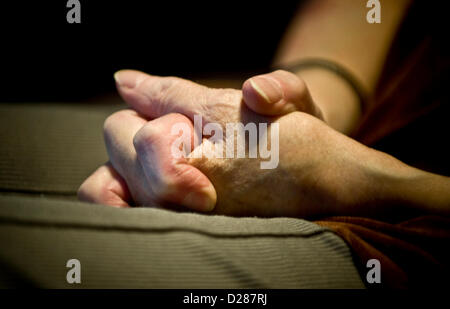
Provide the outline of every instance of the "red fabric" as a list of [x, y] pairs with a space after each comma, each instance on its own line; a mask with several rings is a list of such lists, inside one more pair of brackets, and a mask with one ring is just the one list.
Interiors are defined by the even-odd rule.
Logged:
[[[418, 287], [447, 286], [446, 282], [450, 273], [450, 218], [435, 216], [424, 216], [393, 224], [366, 218], [354, 217], [333, 217], [314, 222], [334, 231], [346, 241], [354, 252], [355, 261], [359, 267], [364, 281], [367, 271], [366, 264], [369, 259], [379, 259], [381, 266], [381, 286], [391, 288], [411, 288]], [[368, 287], [377, 286], [369, 283]]]

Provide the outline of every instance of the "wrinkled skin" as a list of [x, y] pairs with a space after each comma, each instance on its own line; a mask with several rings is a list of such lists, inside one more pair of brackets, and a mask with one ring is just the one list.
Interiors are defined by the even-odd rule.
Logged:
[[[402, 164], [393, 158], [366, 147], [332, 129], [320, 119], [322, 114], [314, 105], [305, 86], [297, 93], [274, 103], [270, 108], [279, 108], [278, 112], [285, 115], [277, 117], [260, 115], [251, 110], [243, 103], [243, 91], [231, 89], [211, 89], [179, 78], [162, 78], [134, 72], [125, 72], [118, 84], [119, 92], [128, 104], [137, 111], [125, 110], [112, 115], [105, 121], [105, 140], [112, 167], [125, 181], [133, 201], [138, 205], [161, 206], [169, 207], [179, 204], [198, 211], [209, 211], [213, 213], [242, 216], [283, 216], [306, 217], [328, 214], [359, 213], [357, 206], [378, 193], [371, 184], [386, 164], [403, 169]], [[279, 163], [276, 169], [260, 169], [260, 159], [246, 158], [223, 159], [219, 158], [193, 158], [192, 153], [186, 158], [172, 159], [169, 149], [176, 135], [169, 134], [174, 123], [184, 123], [192, 127], [193, 115], [202, 115], [203, 125], [214, 122], [224, 126], [229, 122], [279, 123]], [[82, 200], [97, 201], [93, 196], [91, 186], [83, 185], [79, 194]], [[119, 177], [115, 184], [114, 192], [126, 191]], [[190, 192], [201, 192], [203, 198], [187, 198]], [[292, 112], [292, 106], [309, 112]], [[244, 93], [249, 97], [256, 94], [249, 93], [244, 83]], [[203, 144], [210, 143], [204, 139]]]

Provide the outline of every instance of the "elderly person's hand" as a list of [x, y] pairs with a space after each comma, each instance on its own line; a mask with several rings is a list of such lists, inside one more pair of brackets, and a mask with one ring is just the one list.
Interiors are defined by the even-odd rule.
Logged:
[[[202, 116], [203, 125], [214, 122], [224, 126], [228, 123], [235, 123], [249, 117], [257, 121], [258, 116], [242, 105], [242, 91], [230, 89], [212, 89], [176, 78], [160, 78], [133, 71], [121, 71], [116, 76], [119, 91], [128, 103], [148, 118], [152, 119], [172, 111], [190, 115], [192, 120], [194, 115]], [[193, 172], [192, 176], [203, 181], [191, 183], [191, 179], [184, 174], [183, 181], [177, 175], [181, 182], [176, 185], [181, 190], [174, 190], [174, 195], [163, 199], [157, 196], [166, 194], [162, 188], [157, 189], [155, 194], [151, 194], [155, 198], [142, 197], [142, 192], [151, 191], [147, 189], [140, 189], [144, 180], [137, 176], [138, 180], [125, 182], [109, 163], [100, 168], [84, 182], [79, 191], [79, 199], [100, 203], [118, 206], [124, 206], [132, 201], [141, 204], [169, 202], [187, 204], [195, 209], [200, 200], [211, 204], [215, 202], [215, 191], [207, 179], [199, 176], [195, 170], [188, 165], [182, 165]], [[269, 115], [275, 115], [287, 113], [296, 110], [303, 110], [322, 118], [322, 114], [318, 107], [314, 104], [302, 80], [293, 74], [285, 71], [276, 71], [272, 73], [254, 77], [243, 84], [244, 97], [248, 106], [257, 112]], [[124, 111], [110, 117], [105, 123], [105, 137], [109, 137], [117, 126], [113, 125], [111, 130], [109, 123], [113, 122], [132, 130], [142, 126], [144, 119], [136, 114]], [[128, 193], [126, 182], [138, 182], [140, 186], [133, 185]], [[130, 171], [119, 173], [129, 178]], [[110, 156], [114, 157], [115, 152], [110, 152]], [[122, 117], [131, 121], [121, 121]], [[186, 193], [193, 193], [188, 198]], [[153, 187], [157, 185], [154, 178]], [[119, 197], [124, 195], [125, 201]], [[168, 174], [167, 170], [161, 174]], [[240, 109], [245, 108], [245, 113]], [[116, 162], [116, 168], [120, 168]], [[115, 121], [118, 117], [120, 121]]]
[[[429, 209], [425, 198], [427, 183], [439, 183], [435, 177], [406, 165], [388, 155], [366, 147], [327, 126], [321, 119], [320, 111], [316, 109], [305, 88], [295, 100], [286, 99], [273, 108], [280, 113], [290, 112], [289, 104], [293, 104], [297, 109], [303, 109], [319, 117], [315, 117], [303, 112], [293, 112], [277, 118], [259, 115], [247, 108], [243, 102], [242, 91], [227, 89], [210, 89], [182, 79], [151, 76], [132, 71], [123, 71], [117, 76], [119, 91], [128, 104], [141, 114], [130, 110], [121, 111], [109, 117], [105, 123], [105, 139], [111, 164], [100, 168], [80, 188], [79, 197], [84, 200], [124, 207], [134, 201], [137, 205], [164, 206], [182, 205], [194, 210], [233, 215], [282, 216], [308, 217], [319, 215], [367, 215], [372, 216], [401, 211], [403, 206]], [[262, 158], [224, 158], [197, 156], [211, 141], [203, 134], [203, 144], [195, 148], [192, 142], [195, 138], [192, 122], [195, 115], [202, 115], [204, 130], [208, 124], [215, 123], [225, 127], [227, 123], [269, 123], [267, 136], [271, 136], [271, 148], [275, 146], [272, 131], [278, 123], [279, 162], [274, 169], [261, 169]], [[269, 111], [271, 94], [263, 88], [254, 87], [250, 81], [244, 84], [244, 100], [253, 101], [253, 108], [263, 100], [269, 105], [261, 108]], [[186, 156], [175, 156], [172, 147], [177, 139], [192, 146], [186, 150]], [[179, 135], [178, 130], [173, 131], [173, 127], [180, 124], [189, 129], [187, 135]], [[244, 135], [238, 135], [236, 139], [246, 140]], [[301, 99], [307, 106], [300, 104]]]

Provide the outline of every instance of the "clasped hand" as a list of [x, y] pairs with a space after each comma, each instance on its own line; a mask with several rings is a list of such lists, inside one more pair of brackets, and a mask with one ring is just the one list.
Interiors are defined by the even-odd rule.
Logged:
[[[371, 172], [381, 169], [386, 160], [394, 160], [362, 145], [329, 127], [323, 113], [313, 100], [304, 82], [295, 75], [285, 71], [277, 71], [251, 78], [243, 84], [242, 90], [209, 88], [180, 78], [151, 76], [140, 72], [127, 70], [118, 72], [115, 76], [119, 93], [131, 108], [117, 112], [107, 118], [104, 124], [104, 135], [109, 161], [92, 174], [81, 186], [78, 193], [80, 200], [114, 206], [125, 207], [132, 205], [162, 207], [239, 216], [280, 216], [307, 217], [321, 215], [351, 213], [371, 192]], [[196, 138], [193, 123], [195, 115], [201, 116], [203, 127], [212, 122], [225, 127], [227, 123], [267, 123], [269, 130], [276, 122], [278, 129], [279, 161], [275, 169], [260, 169], [261, 158], [226, 158], [192, 155], [199, 151], [192, 141]], [[183, 138], [192, 146], [186, 152], [186, 156], [176, 157], [171, 149], [176, 139], [181, 137], [172, 131], [173, 126], [180, 123], [191, 129], [191, 134]], [[202, 140], [202, 147], [209, 143], [208, 136], [196, 136]], [[245, 135], [236, 137], [245, 140]]]

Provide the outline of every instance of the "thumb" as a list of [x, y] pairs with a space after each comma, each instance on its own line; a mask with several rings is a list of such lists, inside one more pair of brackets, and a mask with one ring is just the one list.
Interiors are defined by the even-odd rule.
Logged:
[[310, 93], [304, 81], [294, 74], [283, 70], [278, 70], [270, 73], [255, 76], [245, 81], [242, 88], [244, 101], [249, 108], [255, 112], [264, 115], [274, 116], [283, 115], [295, 111], [301, 111], [323, 119], [322, 113], [320, 109], [314, 102], [311, 97]]
[[129, 70], [122, 70], [115, 73], [114, 76], [119, 93], [128, 105], [139, 113], [151, 119], [155, 119], [170, 113], [179, 113], [185, 115], [193, 121], [195, 115], [201, 113], [208, 88], [188, 80], [176, 77], [162, 77], [154, 75], [150, 75], [139, 71]]

